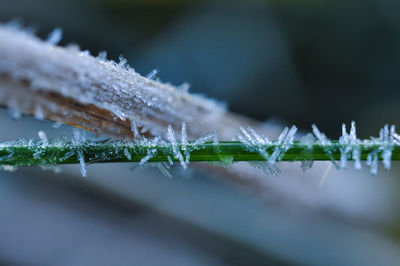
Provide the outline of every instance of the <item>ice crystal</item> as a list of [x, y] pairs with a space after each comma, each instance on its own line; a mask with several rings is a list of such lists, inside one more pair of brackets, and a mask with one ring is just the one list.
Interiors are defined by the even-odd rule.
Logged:
[[313, 145], [315, 142], [315, 138], [311, 133], [307, 133], [307, 134], [303, 136], [300, 140], [300, 144], [306, 146], [311, 150], [313, 146]]
[[80, 165], [80, 170], [81, 174], [83, 177], [87, 177], [86, 164], [85, 165], [84, 155], [82, 150], [78, 150], [77, 152]]
[[336, 169], [340, 169], [339, 165], [336, 162], [332, 155], [332, 150], [330, 150], [332, 143], [326, 136], [325, 134], [319, 131], [318, 127], [314, 124], [312, 126], [313, 132], [315, 136], [317, 139], [317, 143], [323, 146], [325, 152], [328, 156], [335, 167]]
[[377, 152], [373, 152], [368, 154], [367, 157], [366, 165], [370, 166], [370, 171], [371, 175], [375, 175], [377, 174], [378, 166], [378, 156]]
[[185, 163], [188, 164], [189, 164], [190, 160], [190, 149], [186, 146], [188, 145], [187, 136], [187, 132], [186, 123], [184, 122], [182, 122], [181, 137], [181, 141], [182, 149], [185, 155]]
[[47, 38], [46, 42], [49, 44], [54, 45], [56, 45], [61, 41], [62, 37], [62, 29], [60, 28], [56, 28], [51, 32]]
[[106, 61], [107, 59], [107, 51], [100, 51], [97, 57], [98, 59], [102, 61]]
[[130, 160], [132, 159], [132, 155], [131, 154], [127, 148], [124, 149], [124, 154], [127, 159]]
[[173, 161], [171, 157], [168, 155], [167, 158], [168, 161], [170, 166], [174, 165], [173, 164]]
[[159, 69], [155, 68], [157, 69], [152, 70], [151, 72], [146, 75], [146, 78], [154, 80], [159, 72]]
[[84, 131], [80, 129], [76, 128], [73, 128], [72, 133], [73, 131], [72, 143], [73, 145], [78, 146], [84, 144], [86, 140], [86, 136]]
[[360, 141], [361, 140], [357, 139], [356, 132], [356, 126], [354, 121], [352, 121], [351, 124], [350, 133], [347, 133], [346, 126], [344, 123], [342, 126], [342, 135], [339, 139], [339, 144], [341, 145], [340, 150], [341, 153], [340, 166], [344, 170], [347, 166], [347, 161], [350, 151], [352, 154], [352, 158], [355, 162], [354, 161], [354, 166], [355, 170], [360, 170], [361, 168], [361, 162], [360, 158], [361, 154], [360, 147]]
[[393, 124], [390, 128], [390, 132], [388, 125], [385, 125], [381, 135], [382, 149], [382, 155], [384, 168], [389, 170], [391, 166], [391, 160], [393, 145], [393, 136], [395, 132], [395, 127]]
[[136, 139], [140, 138], [140, 134], [137, 126], [136, 121], [137, 120], [133, 119], [131, 121], [131, 130], [135, 139]]
[[294, 142], [295, 135], [297, 131], [297, 127], [293, 125], [290, 129], [286, 135], [284, 140], [281, 146], [279, 157], [278, 159], [281, 160], [283, 157], [286, 151], [291, 148]]
[[[299, 142], [300, 145], [306, 146], [308, 150], [305, 150], [305, 153], [311, 153], [312, 151], [313, 145], [315, 142], [315, 137], [310, 133], [308, 133], [302, 137]], [[310, 169], [312, 168], [313, 164], [314, 161], [312, 159], [308, 159], [301, 162], [301, 169], [305, 172]]]
[[147, 155], [141, 159], [141, 162], [140, 160], [139, 165], [143, 166], [141, 165], [143, 165], [152, 158], [156, 155], [157, 151], [156, 149], [152, 149], [150, 150], [149, 148]]
[[183, 83], [177, 87], [177, 89], [183, 92], [188, 93], [190, 88], [190, 84], [186, 82], [184, 83]]
[[242, 127], [240, 127], [240, 129], [243, 135], [239, 134], [238, 133], [237, 138], [244, 144], [245, 144], [247, 149], [251, 151], [255, 151], [257, 152], [267, 160], [269, 160], [269, 155], [267, 151], [266, 152], [267, 147], [272, 143], [266, 138], [262, 138], [259, 134], [257, 134], [255, 130], [250, 127], [248, 127], [248, 131]]
[[[74, 128], [73, 127], [73, 131], [72, 144], [76, 146], [83, 146], [86, 142], [86, 136], [84, 131], [80, 129]], [[79, 148], [76, 150], [76, 154], [78, 158], [80, 166], [80, 171], [82, 176], [85, 177], [87, 176], [85, 159], [84, 158], [83, 148]]]
[[[280, 155], [282, 155], [292, 146], [294, 138], [297, 129], [294, 125], [290, 130], [285, 127], [280, 136], [276, 142], [271, 142], [267, 137], [261, 137], [253, 128], [249, 127], [247, 130], [240, 126], [240, 128], [242, 135], [238, 133], [237, 138], [244, 144], [248, 150], [257, 152], [268, 161], [266, 162], [251, 162], [250, 165], [263, 170], [266, 174], [277, 176], [280, 171], [278, 167], [275, 164], [277, 160], [281, 159]], [[277, 146], [274, 150], [271, 156], [267, 153], [267, 148], [273, 144]], [[278, 147], [280, 144], [283, 147]]]
[[46, 133], [42, 130], [41, 129], [38, 133], [38, 135], [41, 141], [42, 141], [42, 145], [45, 146], [47, 146], [49, 142], [48, 143], [48, 139]]
[[181, 164], [183, 168], [186, 168], [187, 166], [179, 149], [176, 139], [175, 133], [172, 126], [170, 125], [169, 124], [168, 129], [167, 138], [172, 146], [173, 152], [173, 156], [180, 161]]

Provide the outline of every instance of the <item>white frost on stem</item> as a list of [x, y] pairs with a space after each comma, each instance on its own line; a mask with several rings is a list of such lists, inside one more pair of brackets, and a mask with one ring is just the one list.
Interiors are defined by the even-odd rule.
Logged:
[[40, 139], [42, 142], [42, 146], [47, 146], [49, 144], [48, 139], [46, 133], [42, 130], [41, 129], [38, 133], [38, 135]]
[[187, 166], [181, 153], [179, 149], [175, 134], [173, 127], [170, 125], [168, 125], [168, 128], [167, 137], [169, 141], [172, 146], [173, 152], [173, 156], [180, 161], [181, 165], [185, 170]]

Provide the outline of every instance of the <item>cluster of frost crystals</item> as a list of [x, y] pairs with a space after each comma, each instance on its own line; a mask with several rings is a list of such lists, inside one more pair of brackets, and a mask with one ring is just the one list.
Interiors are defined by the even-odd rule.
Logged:
[[324, 149], [326, 153], [329, 157], [336, 169], [340, 169], [340, 168], [333, 157], [331, 147], [332, 147], [332, 143], [327, 137], [324, 133], [320, 132], [318, 128], [314, 123], [312, 126], [313, 132], [315, 136], [317, 139], [316, 143], [322, 146], [323, 146]]
[[167, 136], [168, 140], [172, 146], [173, 154], [174, 158], [178, 159], [183, 168], [185, 168], [187, 167], [186, 162], [183, 157], [182, 153], [180, 151], [176, 138], [175, 132], [171, 124], [170, 126], [169, 124], [168, 129]]
[[399, 135], [395, 131], [395, 126], [391, 125], [389, 130], [389, 125], [386, 124], [380, 131], [379, 138], [375, 138], [371, 137], [371, 139], [363, 141], [364, 146], [377, 147], [377, 148], [369, 153], [367, 159], [367, 163], [370, 167], [370, 173], [376, 176], [378, 167], [378, 156], [379, 152], [381, 152], [384, 169], [390, 170], [391, 165], [392, 151], [395, 146], [399, 146], [400, 142], [399, 141]]
[[241, 142], [246, 145], [246, 148], [250, 151], [251, 151], [257, 152], [268, 161], [269, 159], [269, 155], [267, 151], [267, 149], [272, 143], [267, 137], [261, 136], [252, 128], [248, 127], [247, 131], [245, 128], [241, 127], [240, 126], [241, 133], [237, 134], [237, 139]]
[[206, 134], [200, 137], [194, 141], [192, 146], [193, 146], [194, 149], [198, 149], [198, 147], [205, 144], [206, 142], [213, 141], [214, 146], [215, 145], [218, 145], [219, 141], [218, 133], [215, 131], [207, 133]]
[[[275, 165], [276, 161], [280, 161], [283, 157], [286, 151], [292, 147], [297, 130], [297, 126], [292, 126], [290, 130], [286, 127], [284, 128], [277, 141], [273, 142], [264, 136], [260, 136], [253, 128], [249, 127], [246, 129], [240, 126], [241, 133], [237, 134], [237, 139], [244, 144], [245, 144], [247, 149], [251, 151], [258, 152], [261, 156], [265, 158], [266, 162], [251, 162], [250, 164], [253, 166], [261, 169], [268, 174], [277, 176], [280, 171]], [[276, 146], [272, 154], [270, 156], [267, 150], [272, 144]]]
[[352, 158], [354, 161], [354, 167], [357, 171], [361, 169], [361, 158], [360, 160], [361, 154], [360, 145], [361, 141], [357, 138], [356, 133], [356, 126], [354, 120], [353, 122], [352, 120], [351, 125], [350, 133], [347, 133], [346, 126], [343, 122], [342, 129], [342, 135], [339, 139], [339, 144], [341, 145], [340, 152], [341, 152], [340, 167], [344, 170], [347, 166], [348, 153], [352, 152]]
[[292, 126], [288, 131], [286, 127], [279, 137], [277, 142], [275, 144], [276, 146], [272, 155], [270, 156], [269, 161], [270, 164], [274, 164], [277, 159], [280, 160], [282, 159], [286, 151], [292, 147], [294, 140], [295, 135], [297, 131], [297, 127], [296, 126]]

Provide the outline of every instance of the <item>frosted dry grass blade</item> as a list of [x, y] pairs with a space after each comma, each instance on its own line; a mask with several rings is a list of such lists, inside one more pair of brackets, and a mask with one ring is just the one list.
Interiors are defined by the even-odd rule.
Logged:
[[103, 134], [119, 137], [133, 137], [131, 126], [133, 119], [139, 127], [149, 129], [149, 135], [160, 135], [165, 133], [165, 129], [170, 124], [175, 128], [179, 128], [183, 120], [190, 129], [192, 137], [199, 137], [206, 132], [217, 130], [223, 138], [230, 137], [228, 133], [224, 134], [226, 128], [238, 127], [242, 120], [252, 125], [252, 121], [227, 112], [223, 106], [217, 102], [197, 95], [193, 95], [184, 90], [141, 76], [126, 64], [126, 60], [122, 60], [118, 63], [105, 60], [103, 54], [100, 58], [92, 56], [87, 52], [69, 48], [65, 48], [54, 45], [58, 35], [50, 36], [51, 42], [45, 42], [27, 32], [8, 26], [0, 26], [0, 104], [26, 114], [36, 114], [49, 119]]

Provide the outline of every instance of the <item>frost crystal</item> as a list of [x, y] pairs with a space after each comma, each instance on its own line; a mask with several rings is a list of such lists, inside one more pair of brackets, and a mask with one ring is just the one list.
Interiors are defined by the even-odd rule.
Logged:
[[133, 119], [131, 121], [131, 130], [135, 139], [136, 139], [140, 138], [140, 134], [137, 126], [136, 121], [137, 120]]
[[56, 45], [61, 41], [62, 37], [62, 29], [58, 28], [56, 28], [51, 32], [50, 32], [49, 36], [48, 36], [46, 41], [47, 43], [52, 45]]
[[[305, 146], [309, 149], [305, 152], [307, 153], [312, 151], [313, 145], [315, 141], [315, 137], [310, 133], [308, 133], [300, 139], [299, 144]], [[302, 161], [301, 165], [301, 169], [305, 172], [310, 169], [312, 168], [313, 164], [314, 161], [311, 159], [307, 160]]]
[[173, 164], [173, 161], [171, 157], [168, 155], [167, 158], [170, 166], [174, 165]]
[[150, 149], [152, 150], [148, 150], [148, 152], [146, 156], [142, 158], [140, 162], [139, 161], [139, 165], [143, 166], [141, 165], [143, 165], [149, 160], [154, 157], [157, 152], [157, 150], [155, 149]]
[[294, 139], [294, 137], [297, 131], [297, 127], [296, 126], [292, 126], [290, 130], [286, 127], [284, 129], [280, 135], [277, 141], [274, 143], [276, 146], [272, 154], [267, 161], [271, 164], [275, 164], [276, 160], [280, 160], [282, 159], [285, 152], [292, 146]]
[[336, 169], [340, 169], [339, 165], [336, 162], [332, 155], [332, 151], [330, 150], [331, 142], [326, 136], [324, 133], [320, 132], [316, 125], [314, 123], [312, 126], [313, 132], [315, 136], [317, 139], [318, 144], [325, 146], [324, 149], [326, 154], [329, 156], [332, 163], [335, 167]]
[[[81, 146], [85, 144], [86, 140], [86, 136], [84, 131], [80, 129], [74, 128], [73, 127], [73, 131], [72, 144], [76, 146]], [[82, 176], [85, 177], [87, 176], [86, 167], [83, 151], [82, 149], [77, 149], [76, 152], [77, 155], [80, 163], [80, 171]]]
[[328, 146], [331, 145], [331, 141], [327, 138], [325, 134], [320, 132], [318, 128], [314, 123], [312, 126], [313, 132], [319, 143], [322, 145]]
[[278, 159], [281, 160], [283, 157], [286, 151], [291, 148], [294, 142], [295, 135], [297, 131], [297, 127], [293, 125], [289, 131], [288, 132], [283, 142], [279, 157]]
[[170, 125], [169, 124], [168, 129], [167, 137], [172, 146], [173, 152], [173, 156], [181, 162], [182, 167], [186, 169], [187, 166], [179, 149], [176, 139], [175, 133], [172, 126]]
[[383, 149], [382, 153], [383, 163], [385, 169], [389, 170], [391, 166], [391, 161], [393, 145], [393, 136], [395, 132], [395, 126], [393, 125], [391, 126], [390, 131], [389, 133], [389, 130], [388, 125], [385, 125], [383, 131], [381, 138]]
[[146, 78], [154, 80], [159, 72], [159, 69], [155, 68], [157, 69], [152, 70], [146, 77]]
[[372, 152], [374, 153], [369, 153], [367, 157], [367, 161], [366, 163], [369, 167], [370, 165], [370, 171], [371, 175], [375, 175], [377, 174], [378, 166], [378, 157], [377, 152]]
[[187, 132], [186, 123], [184, 122], [182, 122], [181, 137], [181, 141], [182, 149], [184, 153], [186, 158], [185, 163], [188, 164], [189, 164], [190, 160], [190, 151], [188, 147], [186, 146], [188, 145], [187, 138]]
[[107, 59], [107, 51], [103, 51], [99, 52], [99, 53], [97, 57], [98, 59], [102, 61], [106, 61]]
[[[242, 127], [240, 129], [242, 134], [238, 134], [237, 137], [246, 147], [249, 151], [254, 151], [259, 153], [263, 157], [268, 161], [266, 162], [248, 162], [252, 166], [263, 170], [266, 174], [277, 176], [280, 171], [278, 167], [275, 164], [276, 161], [281, 159], [286, 151], [292, 146], [294, 138], [297, 129], [294, 125], [289, 132], [289, 128], [285, 128], [276, 142], [272, 143], [269, 139], [265, 137], [261, 137], [255, 130], [250, 127], [249, 126], [247, 130]], [[267, 151], [267, 149], [271, 144], [278, 145], [283, 145], [280, 147], [276, 147], [272, 155], [270, 156]]]
[[42, 141], [42, 145], [45, 146], [49, 145], [48, 144], [48, 139], [46, 133], [42, 130], [41, 129], [38, 133], [38, 135], [41, 141]]
[[315, 137], [310, 133], [308, 133], [300, 139], [300, 144], [308, 147], [308, 149], [312, 149], [313, 145], [315, 141]]
[[193, 145], [196, 149], [196, 146], [202, 145], [209, 141], [213, 140], [214, 142], [214, 144], [218, 144], [218, 135], [216, 131], [214, 131], [209, 133], [208, 133], [203, 136], [202, 136], [196, 140], [193, 144]]
[[81, 174], [83, 177], [87, 177], [86, 166], [83, 153], [82, 150], [80, 150], [76, 153], [78, 153], [78, 156], [80, 164], [80, 170]]
[[73, 134], [72, 141], [73, 145], [78, 146], [84, 144], [86, 141], [86, 136], [84, 131], [80, 129], [77, 128], [73, 128]]
[[177, 89], [181, 91], [186, 93], [188, 92], [190, 88], [190, 84], [185, 82], [185, 83], [182, 84], [177, 87]]
[[124, 149], [124, 154], [128, 160], [132, 160], [132, 156], [130, 152], [129, 152], [127, 148]]

